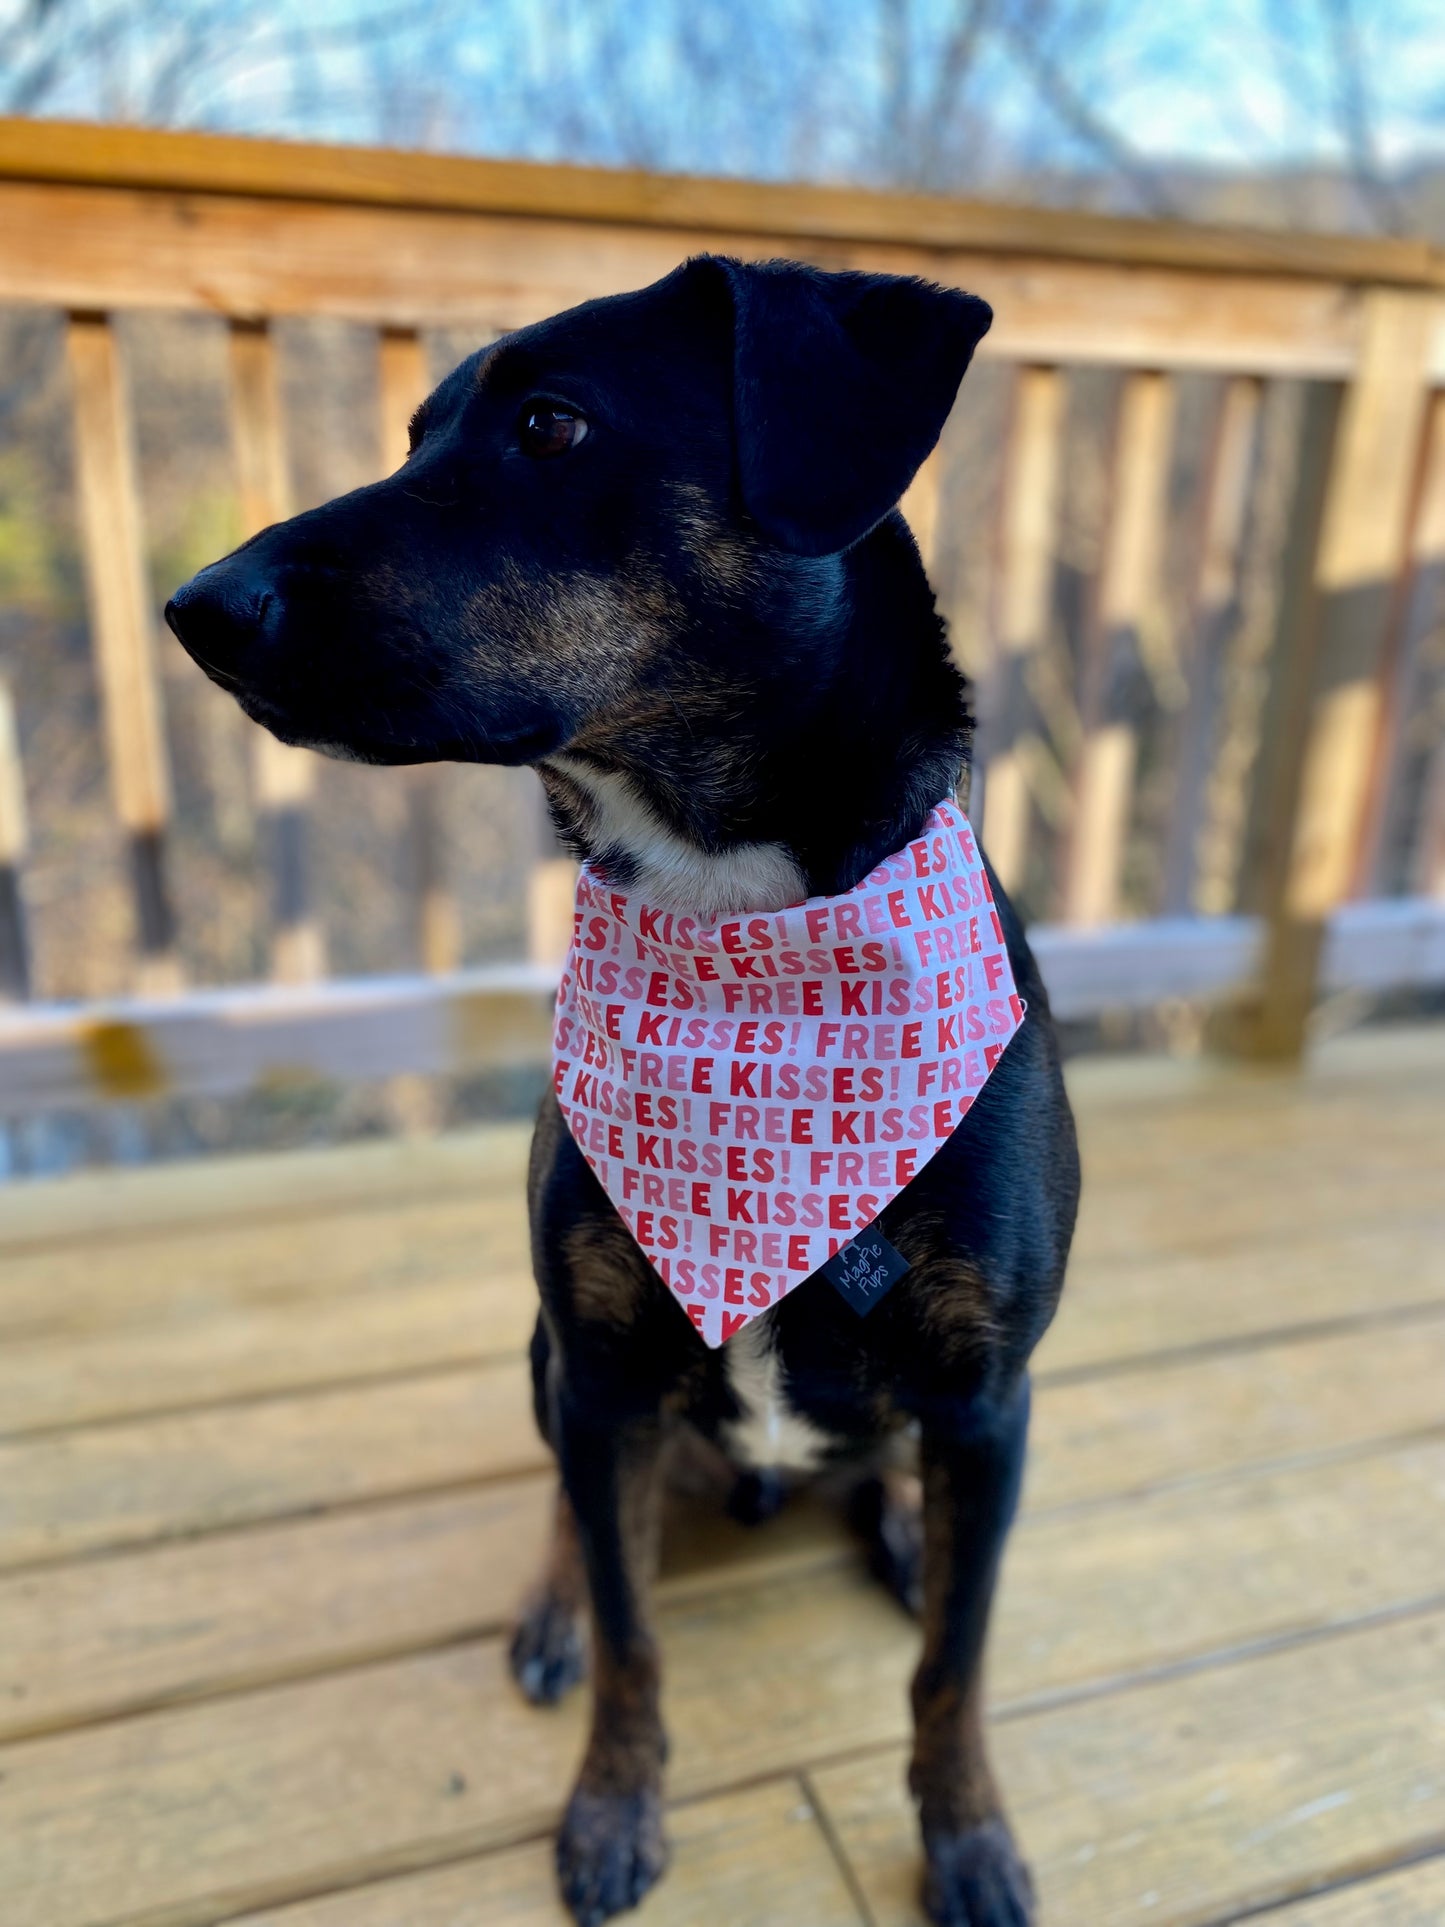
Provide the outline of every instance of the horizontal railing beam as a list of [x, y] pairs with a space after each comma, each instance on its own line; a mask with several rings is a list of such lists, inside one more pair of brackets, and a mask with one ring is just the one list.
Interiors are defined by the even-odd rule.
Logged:
[[279, 1091], [317, 1080], [347, 1081], [389, 1077], [401, 1072], [453, 1074], [545, 1060], [557, 970], [522, 964], [478, 968], [445, 975], [248, 985], [155, 999], [132, 999], [75, 1006], [34, 1004], [0, 1011], [0, 1118], [91, 1107], [97, 1103], [234, 1094], [254, 1089]]
[[[1204, 272], [1169, 266], [1130, 268], [1046, 252], [930, 247], [913, 241], [861, 238], [814, 243], [803, 232], [782, 236], [742, 224], [722, 234], [701, 227], [598, 223], [572, 218], [438, 211], [0, 180], [0, 302], [88, 308], [214, 312], [242, 321], [301, 314], [392, 327], [513, 328], [587, 299], [652, 282], [691, 254], [712, 247], [755, 259], [785, 251], [827, 266], [915, 274], [974, 289], [992, 302], [997, 317], [983, 352], [1015, 360], [1335, 379], [1349, 378], [1360, 356], [1364, 296], [1356, 284], [1243, 271]], [[1442, 297], [1430, 365], [1445, 380], [1445, 302]]]
[[1033, 255], [1111, 264], [1445, 289], [1445, 251], [1426, 241], [1170, 222], [852, 187], [746, 181], [53, 121], [0, 118], [0, 179], [111, 186], [165, 193], [215, 194], [384, 208], [548, 217], [617, 226], [682, 228], [727, 235], [747, 233], [817, 242], [893, 242], [934, 250]]
[[[0, 1120], [87, 1108], [99, 1103], [235, 1094], [320, 1080], [384, 1079], [407, 1071], [447, 1075], [545, 1063], [550, 1046], [550, 1002], [559, 974], [554, 966], [511, 963], [436, 975], [249, 986], [83, 1006], [33, 1005], [0, 1009]], [[1030, 935], [1057, 1017], [1075, 1020], [1177, 1000], [1211, 1001], [1247, 986], [1258, 965], [1264, 926], [1255, 918], [1182, 918], [1080, 930], [1042, 925]], [[1445, 984], [1445, 904], [1430, 898], [1347, 905], [1331, 921], [1321, 973], [1325, 989], [1374, 991]]]

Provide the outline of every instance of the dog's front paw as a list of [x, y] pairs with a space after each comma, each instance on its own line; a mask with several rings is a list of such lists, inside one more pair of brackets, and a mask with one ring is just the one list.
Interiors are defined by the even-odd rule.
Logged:
[[625, 1795], [596, 1794], [579, 1787], [570, 1800], [556, 1844], [556, 1863], [562, 1898], [580, 1927], [598, 1927], [614, 1915], [635, 1907], [665, 1871], [668, 1854], [663, 1830], [661, 1796], [651, 1790]]
[[578, 1612], [552, 1596], [544, 1593], [526, 1606], [513, 1635], [509, 1656], [512, 1674], [525, 1697], [535, 1705], [554, 1705], [585, 1676], [586, 1650]]
[[927, 1863], [924, 1888], [925, 1907], [936, 1927], [1032, 1927], [1035, 1917], [1033, 1884], [1006, 1822], [997, 1815], [964, 1832], [934, 1834], [924, 1840]]

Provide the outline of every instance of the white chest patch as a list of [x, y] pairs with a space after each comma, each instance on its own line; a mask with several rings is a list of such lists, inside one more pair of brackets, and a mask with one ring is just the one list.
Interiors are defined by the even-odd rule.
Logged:
[[795, 858], [779, 843], [740, 844], [722, 852], [709, 852], [683, 839], [661, 822], [623, 775], [595, 770], [564, 753], [548, 759], [588, 798], [595, 816], [589, 834], [597, 851], [621, 850], [638, 866], [634, 890], [652, 906], [689, 912], [704, 922], [747, 911], [777, 910], [801, 902], [807, 894], [805, 878]]
[[786, 1402], [780, 1361], [774, 1348], [768, 1318], [760, 1318], [743, 1327], [723, 1348], [728, 1380], [743, 1416], [724, 1428], [724, 1445], [730, 1456], [748, 1468], [805, 1471], [815, 1470], [829, 1446], [827, 1436]]

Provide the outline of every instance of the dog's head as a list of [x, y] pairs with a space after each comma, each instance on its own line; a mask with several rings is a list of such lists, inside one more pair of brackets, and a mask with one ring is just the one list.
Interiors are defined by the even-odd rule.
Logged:
[[282, 739], [369, 761], [399, 763], [447, 759], [519, 764], [621, 736], [640, 719], [739, 687], [787, 700], [781, 633], [802, 649], [833, 627], [848, 589], [839, 558], [889, 514], [939, 435], [969, 358], [992, 318], [981, 300], [909, 279], [700, 256], [644, 291], [595, 301], [509, 335], [460, 364], [417, 412], [408, 460], [394, 476], [267, 530], [184, 585], [166, 610], [171, 627], [201, 667]]

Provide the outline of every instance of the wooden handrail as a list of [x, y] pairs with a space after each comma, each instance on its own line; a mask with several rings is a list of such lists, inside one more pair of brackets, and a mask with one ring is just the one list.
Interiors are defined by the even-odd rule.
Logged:
[[853, 187], [783, 184], [462, 157], [59, 121], [0, 118], [0, 178], [411, 209], [519, 215], [632, 226], [675, 227], [813, 240], [851, 241], [1249, 274], [1299, 276], [1343, 283], [1445, 288], [1445, 251], [1425, 241], [1166, 222]]

